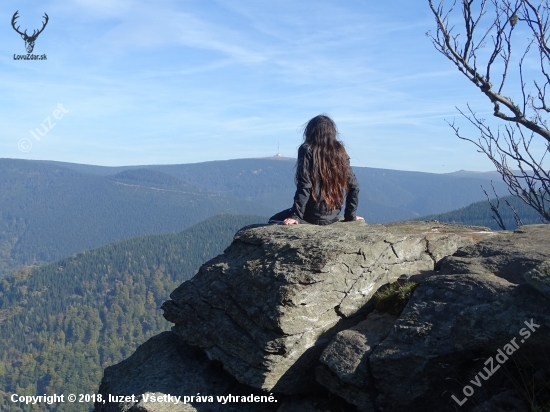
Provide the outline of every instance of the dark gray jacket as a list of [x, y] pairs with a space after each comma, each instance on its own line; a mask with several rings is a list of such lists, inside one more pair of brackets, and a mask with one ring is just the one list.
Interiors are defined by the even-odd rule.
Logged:
[[[309, 180], [309, 174], [311, 173], [312, 157], [312, 149], [306, 149], [303, 144], [298, 150], [297, 175], [297, 187], [292, 208], [292, 218], [299, 221], [305, 221], [309, 223], [322, 225], [337, 222], [341, 207], [329, 212], [324, 201], [321, 197], [319, 187], [316, 188], [316, 196], [318, 200], [316, 202], [311, 195], [312, 186]], [[346, 203], [344, 217], [344, 221], [351, 221], [356, 220], [356, 213], [358, 202], [359, 186], [355, 175], [350, 166], [349, 170], [348, 187], [346, 195]], [[309, 166], [308, 170], [305, 173], [303, 167], [304, 159]]]

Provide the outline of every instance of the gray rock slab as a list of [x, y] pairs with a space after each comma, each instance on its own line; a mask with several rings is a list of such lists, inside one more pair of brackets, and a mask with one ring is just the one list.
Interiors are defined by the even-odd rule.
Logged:
[[[417, 288], [407, 306], [384, 341], [378, 345], [369, 359], [371, 371], [381, 400], [377, 406], [389, 403], [396, 410], [410, 411], [433, 410], [450, 410], [459, 406], [452, 396], [472, 407], [487, 401], [487, 394], [496, 393], [513, 384], [511, 377], [523, 370], [527, 371], [533, 365], [546, 365], [550, 368], [548, 361], [550, 334], [550, 300], [541, 293], [525, 283], [518, 285], [485, 270], [474, 273], [441, 275], [428, 278]], [[532, 254], [527, 260], [519, 256], [514, 260], [508, 260], [515, 269], [499, 266], [500, 273], [508, 279], [512, 273], [514, 280], [521, 278], [522, 273], [513, 272], [519, 267], [524, 270], [532, 264]], [[498, 350], [508, 353], [506, 368], [500, 368], [497, 360]], [[479, 267], [486, 268], [493, 264], [494, 260], [490, 263], [480, 262]], [[530, 261], [529, 265], [517, 265], [518, 261]], [[490, 260], [495, 255], [488, 254]], [[489, 367], [489, 375], [484, 368]], [[489, 378], [485, 380], [480, 373]]]
[[377, 410], [372, 401], [374, 395], [374, 391], [368, 388], [357, 388], [340, 380], [326, 365], [319, 365], [315, 371], [317, 382], [324, 386], [332, 393], [346, 400], [350, 404], [355, 405], [357, 412], [374, 412]]
[[326, 226], [304, 225], [274, 225], [244, 228], [236, 234], [233, 242], [222, 254], [203, 265], [196, 276], [178, 287], [163, 305], [164, 317], [174, 324], [173, 331], [179, 334], [186, 343], [202, 348], [210, 358], [221, 361], [225, 369], [241, 382], [260, 389], [291, 393], [304, 388], [304, 379], [311, 375], [305, 373], [336, 333], [357, 323], [353, 317], [361, 311], [380, 287], [397, 279], [432, 271], [442, 257], [453, 254], [458, 248], [473, 244], [481, 239], [499, 236], [485, 228], [441, 224], [437, 222], [411, 222], [383, 225], [367, 225], [362, 222], [343, 222]]
[[348, 402], [357, 406], [360, 412], [375, 410], [370, 398], [374, 396], [374, 385], [370, 377], [368, 358], [373, 351], [388, 334], [397, 317], [389, 314], [374, 311], [368, 315], [366, 319], [353, 327], [339, 332], [323, 352], [320, 360], [325, 366], [321, 366], [316, 369], [316, 378], [318, 382], [326, 387], [332, 392], [343, 398]]
[[[254, 411], [273, 412], [280, 406], [276, 403], [231, 403], [223, 404], [217, 401], [217, 395], [258, 394], [252, 389], [247, 390], [221, 368], [209, 361], [205, 354], [196, 348], [189, 347], [178, 335], [172, 332], [165, 332], [152, 338], [142, 345], [127, 359], [116, 365], [106, 368], [100, 387], [99, 392], [107, 402], [94, 405], [96, 412], [188, 412]], [[184, 405], [185, 396], [198, 396], [202, 396], [202, 402], [192, 401]], [[213, 402], [208, 402], [208, 396], [213, 396]], [[116, 397], [116, 402], [108, 402]], [[153, 396], [157, 402], [152, 402]], [[181, 400], [176, 403], [178, 396]]]
[[[377, 407], [387, 410], [411, 411], [471, 409], [478, 405], [481, 410], [503, 410], [513, 404], [505, 401], [512, 395], [516, 399], [524, 382], [531, 382], [537, 368], [540, 374], [550, 370], [550, 301], [548, 293], [548, 262], [550, 258], [550, 225], [527, 225], [513, 232], [504, 232], [458, 249], [452, 256], [444, 257], [440, 262], [440, 272], [435, 276], [426, 277], [415, 291], [407, 306], [386, 337], [368, 359], [378, 394], [376, 402]], [[508, 363], [502, 365], [496, 361], [500, 351], [509, 351], [507, 360], [502, 355], [498, 358]], [[492, 398], [492, 394], [504, 393]]]
[[544, 224], [522, 226], [513, 232], [506, 231], [500, 232], [498, 236], [488, 237], [481, 242], [463, 247], [452, 256], [447, 256], [440, 261], [440, 270], [442, 274], [449, 273], [489, 273], [507, 280], [512, 283], [517, 284], [524, 283], [523, 274], [539, 265], [550, 257], [550, 225]]

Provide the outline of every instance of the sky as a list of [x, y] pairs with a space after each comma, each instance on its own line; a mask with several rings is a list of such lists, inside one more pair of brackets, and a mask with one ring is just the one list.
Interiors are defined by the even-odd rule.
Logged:
[[[452, 63], [435, 50], [425, 32], [436, 28], [427, 0], [393, 0], [389, 2], [367, 2], [363, 0], [177, 0], [144, 1], [140, 0], [6, 0], [0, 6], [0, 158], [40, 159], [110, 166], [195, 163], [203, 161], [266, 157], [280, 153], [287, 157], [296, 157], [305, 122], [322, 112], [334, 118], [353, 165], [391, 169], [444, 173], [462, 170], [488, 171], [495, 168], [471, 143], [458, 139], [446, 121], [468, 126], [457, 110], [469, 103], [482, 115], [491, 118], [492, 106]], [[26, 54], [24, 41], [10, 23], [18, 10], [16, 25], [30, 34], [43, 25], [45, 12], [50, 20], [36, 40], [33, 54], [46, 56], [48, 60], [18, 60], [14, 56]]]

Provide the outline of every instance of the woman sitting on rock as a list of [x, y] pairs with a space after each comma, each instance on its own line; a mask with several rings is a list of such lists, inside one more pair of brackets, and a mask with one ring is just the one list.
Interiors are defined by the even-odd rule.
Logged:
[[331, 224], [339, 220], [338, 216], [343, 204], [345, 191], [345, 204], [344, 221], [364, 220], [356, 214], [358, 202], [359, 185], [349, 163], [349, 158], [342, 142], [337, 140], [338, 133], [334, 121], [325, 115], [319, 115], [310, 120], [304, 130], [304, 143], [299, 147], [295, 179], [297, 187], [292, 208], [279, 212], [270, 218], [269, 223], [282, 223], [286, 225], [304, 223], [323, 225]]

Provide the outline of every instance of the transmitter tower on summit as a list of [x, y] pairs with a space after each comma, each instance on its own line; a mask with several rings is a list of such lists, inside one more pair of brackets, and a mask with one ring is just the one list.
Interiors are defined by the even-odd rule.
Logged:
[[280, 152], [280, 145], [278, 140], [278, 144], [277, 155], [276, 153], [275, 157], [283, 157]]

